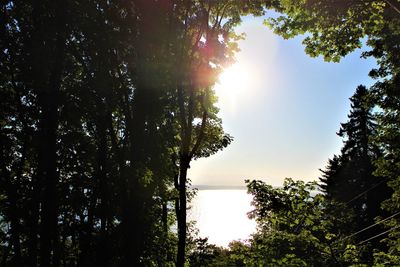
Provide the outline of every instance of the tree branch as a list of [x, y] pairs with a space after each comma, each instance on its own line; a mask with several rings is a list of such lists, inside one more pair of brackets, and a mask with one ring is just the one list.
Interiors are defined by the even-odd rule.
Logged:
[[400, 14], [400, 10], [393, 4], [388, 0], [384, 0], [387, 4], [391, 6], [396, 12]]
[[201, 126], [200, 128], [198, 137], [195, 144], [192, 149], [190, 153], [190, 158], [192, 158], [199, 148], [204, 138], [206, 123], [207, 117], [208, 119], [208, 114], [206, 110], [205, 109], [203, 113]]

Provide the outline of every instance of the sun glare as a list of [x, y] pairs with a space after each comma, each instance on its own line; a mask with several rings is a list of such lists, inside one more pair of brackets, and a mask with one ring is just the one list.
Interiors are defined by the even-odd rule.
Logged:
[[219, 80], [215, 87], [215, 90], [219, 100], [218, 102], [220, 107], [224, 107], [234, 108], [237, 100], [241, 95], [245, 94], [250, 85], [251, 81], [249, 73], [247, 69], [243, 66], [239, 64], [235, 64], [223, 70], [225, 71], [220, 75]]
[[245, 240], [249, 238], [251, 234], [255, 231], [256, 225], [255, 221], [248, 218], [247, 213], [253, 209], [251, 205], [252, 196], [247, 194], [245, 190], [199, 190], [192, 202], [193, 208], [189, 210], [189, 221], [192, 220], [196, 221], [196, 224], [199, 229], [199, 236], [209, 238], [209, 242], [221, 246], [227, 247], [230, 242], [234, 240]]

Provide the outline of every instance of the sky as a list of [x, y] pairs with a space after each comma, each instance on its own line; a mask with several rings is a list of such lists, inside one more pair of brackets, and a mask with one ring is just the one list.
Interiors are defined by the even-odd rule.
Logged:
[[244, 185], [244, 179], [259, 179], [276, 186], [281, 185], [285, 177], [309, 181], [318, 179], [329, 158], [340, 152], [342, 141], [336, 134], [341, 122], [345, 122], [350, 109], [350, 98], [359, 84], [370, 86], [374, 81], [368, 77], [368, 73], [376, 64], [373, 59], [360, 59], [361, 50], [356, 51], [342, 59], [340, 63], [327, 63], [321, 58], [312, 58], [305, 53], [301, 37], [286, 40], [274, 34], [267, 26], [263, 25], [263, 18], [246, 17], [236, 31], [246, 33], [246, 39], [239, 43], [240, 51], [236, 57], [238, 61], [220, 77], [220, 83], [215, 86], [216, 93], [219, 98], [220, 116], [223, 121], [224, 130], [234, 137], [234, 141], [224, 150], [212, 156], [192, 162], [189, 172], [189, 177], [194, 185]]

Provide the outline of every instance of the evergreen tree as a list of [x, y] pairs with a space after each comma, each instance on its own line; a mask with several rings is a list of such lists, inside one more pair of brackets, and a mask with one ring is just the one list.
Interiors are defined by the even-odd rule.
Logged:
[[[371, 139], [375, 134], [376, 125], [372, 113], [372, 107], [367, 102], [368, 90], [363, 86], [358, 86], [354, 95], [350, 98], [351, 102], [351, 110], [346, 123], [342, 123], [338, 135], [343, 138], [344, 143], [339, 156], [334, 156], [329, 162], [326, 170], [322, 171], [323, 175], [320, 179], [321, 183], [321, 187], [325, 192], [328, 199], [338, 202], [345, 203], [347, 207], [353, 211], [355, 217], [353, 228], [354, 231], [362, 229], [367, 226], [373, 224], [374, 220], [377, 216], [385, 214], [380, 207], [382, 202], [386, 199], [390, 197], [390, 191], [386, 185], [386, 181], [381, 177], [374, 176], [375, 168], [373, 163], [381, 154], [379, 149], [375, 144], [371, 143]], [[377, 228], [370, 231], [366, 231], [357, 236], [360, 240], [367, 239], [381, 230]]]
[[331, 199], [332, 198], [331, 193], [331, 188], [333, 187], [337, 187], [336, 184], [336, 179], [332, 179], [332, 177], [340, 177], [341, 165], [341, 157], [337, 155], [334, 155], [333, 158], [328, 160], [328, 164], [325, 169], [326, 170], [319, 169], [322, 173], [322, 177], [319, 178], [320, 182], [320, 186], [319, 184], [320, 189], [324, 192], [327, 197], [327, 199]]

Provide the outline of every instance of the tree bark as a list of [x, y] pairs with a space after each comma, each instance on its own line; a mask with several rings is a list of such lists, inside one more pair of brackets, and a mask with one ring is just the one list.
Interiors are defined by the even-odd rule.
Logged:
[[[50, 21], [40, 14], [40, 7], [41, 3], [35, 2], [36, 16], [44, 19], [38, 19], [36, 25], [38, 33], [37, 39], [34, 41], [33, 54], [34, 73], [39, 77], [33, 77], [35, 90], [37, 91], [39, 106], [41, 110], [41, 116], [39, 120], [39, 141], [38, 164], [38, 173], [42, 189], [40, 219], [41, 217], [40, 232], [40, 266], [45, 267], [58, 264], [52, 261], [52, 255], [54, 254], [57, 240], [58, 205], [57, 184], [58, 186], [57, 157], [57, 140], [58, 118], [58, 100], [64, 63], [66, 38], [64, 21], [65, 15], [65, 7], [60, 2], [55, 4], [54, 9], [56, 16], [54, 23], [56, 24], [54, 32], [45, 32]], [[44, 62], [48, 65], [44, 69], [39, 60], [44, 56]], [[46, 70], [50, 71], [49, 75]], [[49, 42], [42, 42], [46, 40]]]
[[187, 232], [186, 223], [187, 225], [187, 217], [186, 219], [187, 207], [186, 185], [187, 179], [187, 172], [189, 167], [190, 159], [189, 155], [181, 155], [180, 160], [179, 186], [179, 206], [177, 210], [178, 237], [178, 247], [176, 267], [183, 267], [185, 263], [186, 238]]

